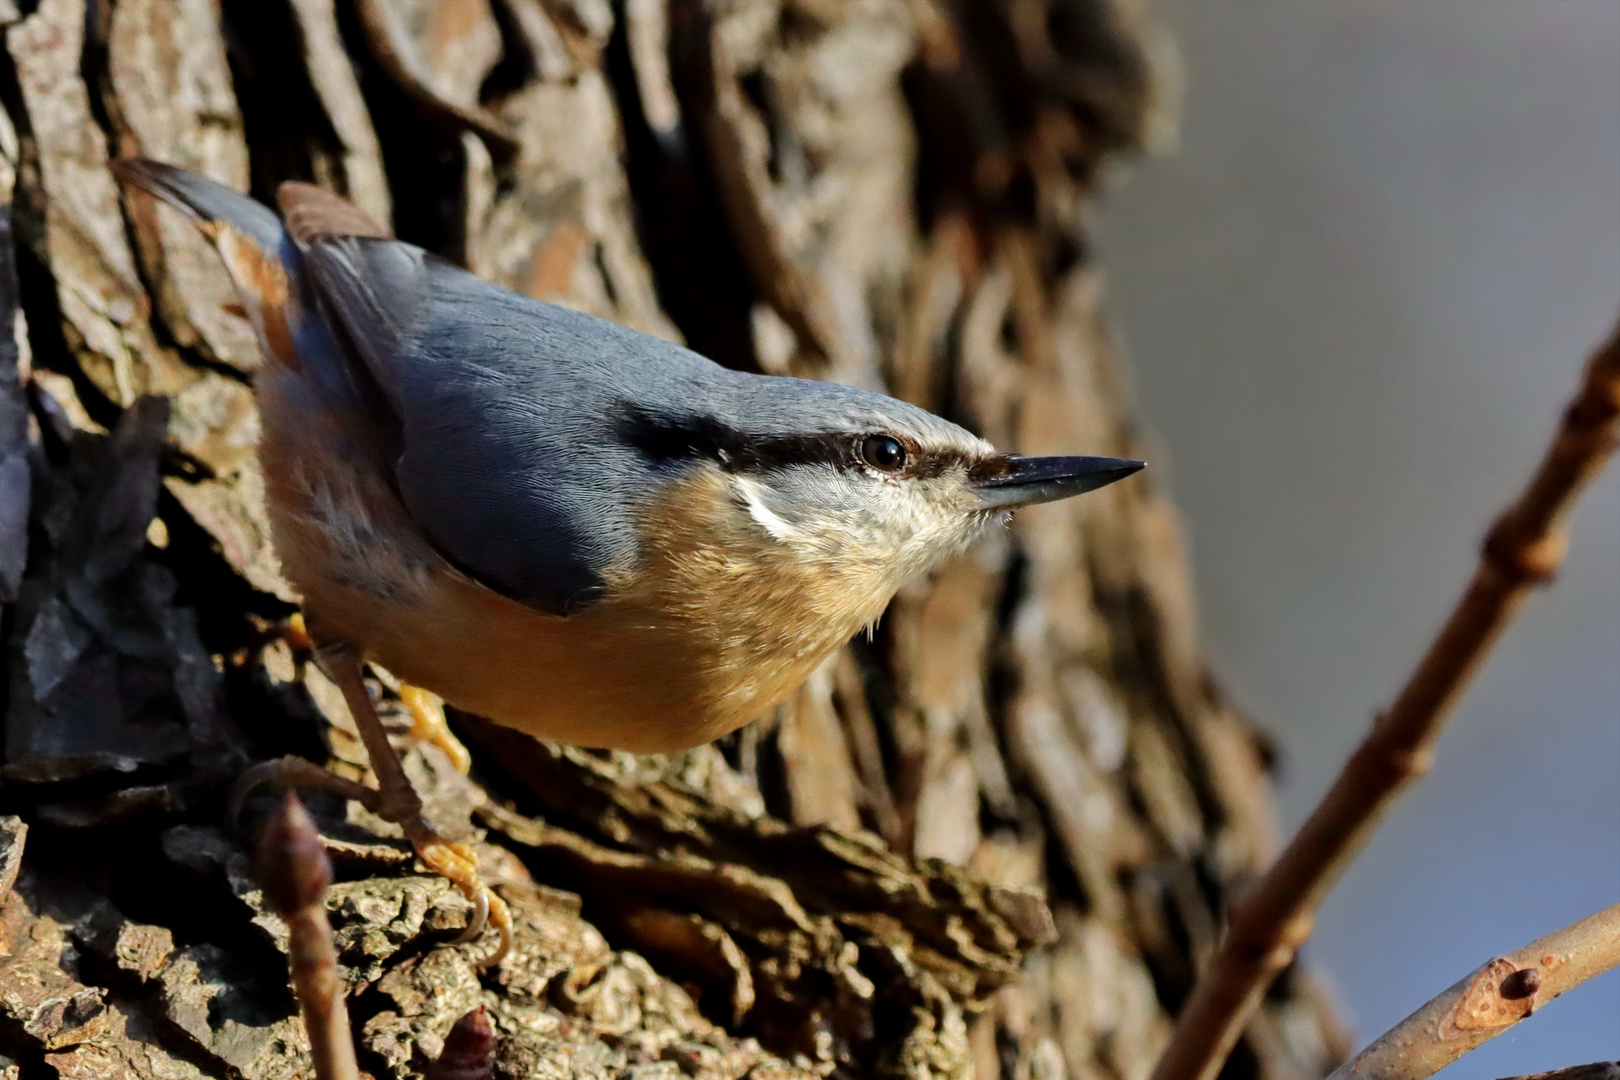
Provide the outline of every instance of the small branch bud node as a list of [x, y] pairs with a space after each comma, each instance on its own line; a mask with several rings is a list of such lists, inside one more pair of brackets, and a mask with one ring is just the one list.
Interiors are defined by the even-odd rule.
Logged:
[[1513, 972], [1504, 979], [1499, 988], [1501, 996], [1510, 1000], [1515, 1000], [1534, 997], [1541, 987], [1540, 973], [1534, 968], [1523, 968]]

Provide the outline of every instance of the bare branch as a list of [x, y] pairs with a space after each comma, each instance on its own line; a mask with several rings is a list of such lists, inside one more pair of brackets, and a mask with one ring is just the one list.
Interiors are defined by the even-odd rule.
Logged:
[[325, 906], [325, 895], [332, 873], [317, 830], [298, 798], [289, 792], [266, 826], [257, 851], [256, 875], [269, 905], [286, 922], [289, 932], [289, 963], [293, 984], [309, 1037], [316, 1080], [358, 1080], [359, 1075], [334, 944]]
[[1534, 1074], [1529, 1074], [1503, 1079], [1506, 1080], [1620, 1080], [1620, 1062], [1610, 1061], [1572, 1067]]
[[1309, 936], [1318, 905], [1403, 791], [1428, 771], [1436, 744], [1452, 706], [1531, 587], [1551, 580], [1566, 551], [1564, 517], [1577, 494], [1612, 455], [1620, 422], [1620, 330], [1619, 326], [1588, 363], [1581, 388], [1528, 487], [1491, 528], [1472, 582], [1391, 707], [1378, 719], [1305, 824], [1266, 875], [1232, 909], [1227, 937], [1196, 985], [1153, 1075], [1154, 1080], [1208, 1080], [1216, 1074], [1266, 989]]
[[1331, 1080], [1422, 1080], [1528, 1017], [1534, 1010], [1577, 985], [1620, 965], [1620, 908], [1620, 903], [1537, 940], [1506, 956], [1493, 959], [1420, 1008], [1331, 1075]]

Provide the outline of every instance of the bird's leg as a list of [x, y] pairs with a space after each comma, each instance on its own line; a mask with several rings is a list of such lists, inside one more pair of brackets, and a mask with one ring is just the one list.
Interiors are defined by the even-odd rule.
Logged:
[[[503, 936], [499, 950], [479, 965], [486, 967], [499, 962], [509, 948], [509, 919], [503, 902], [480, 883], [473, 854], [468, 845], [448, 843], [422, 824], [416, 829], [404, 828], [418, 854], [431, 869], [456, 883], [474, 904], [474, 911], [456, 944], [476, 939], [492, 919]], [[306, 759], [290, 755], [255, 765], [238, 779], [229, 797], [228, 820], [239, 823], [247, 797], [261, 788], [321, 790], [359, 803], [372, 813], [392, 822], [392, 809], [384, 805], [383, 792], [337, 774]], [[451, 859], [442, 857], [447, 850]], [[418, 811], [416, 822], [422, 822]]]
[[425, 866], [453, 882], [477, 907], [463, 940], [475, 937], [484, 927], [484, 913], [502, 937], [498, 952], [484, 961], [484, 967], [498, 963], [511, 946], [511, 917], [505, 903], [484, 884], [478, 873], [476, 854], [470, 844], [449, 842], [432, 830], [422, 818], [422, 804], [389, 740], [363, 681], [359, 653], [351, 645], [321, 645], [317, 654], [323, 667], [342, 692], [379, 782], [374, 804], [362, 799], [379, 816], [400, 826]]
[[[413, 720], [408, 737], [438, 747], [446, 754], [453, 768], [463, 775], [470, 773], [471, 755], [448, 727], [442, 702], [436, 695], [422, 688], [401, 682], [398, 689], [399, 698]], [[283, 630], [284, 639], [295, 652], [313, 652], [315, 646], [301, 612], [293, 612], [286, 621]]]
[[471, 755], [448, 727], [442, 701], [430, 691], [402, 682], [397, 693], [412, 718], [412, 726], [408, 735], [420, 742], [439, 747], [447, 756], [452, 766], [463, 775], [470, 773]]

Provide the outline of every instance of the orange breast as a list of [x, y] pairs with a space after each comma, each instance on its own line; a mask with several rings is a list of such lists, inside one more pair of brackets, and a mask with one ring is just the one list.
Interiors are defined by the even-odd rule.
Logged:
[[876, 615], [887, 595], [871, 596], [871, 584], [829, 568], [806, 568], [734, 504], [719, 473], [703, 470], [646, 511], [636, 565], [612, 568], [606, 596], [589, 610], [564, 618], [537, 612], [466, 579], [430, 549], [387, 486], [357, 463], [281, 453], [267, 440], [266, 469], [278, 541], [288, 575], [302, 590], [314, 630], [354, 641], [399, 677], [436, 692], [454, 705], [539, 737], [644, 752], [676, 750], [716, 738], [761, 715], [793, 690], [824, 658]]

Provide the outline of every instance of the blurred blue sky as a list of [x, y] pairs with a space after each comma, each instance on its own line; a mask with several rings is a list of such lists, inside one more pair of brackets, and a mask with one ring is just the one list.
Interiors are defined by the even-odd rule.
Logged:
[[[1187, 78], [1179, 150], [1138, 165], [1112, 185], [1097, 222], [1117, 320], [1134, 363], [1143, 407], [1169, 452], [1168, 475], [1189, 529], [1208, 641], [1229, 687], [1285, 747], [1281, 813], [1291, 829], [1315, 801], [1379, 705], [1388, 701], [1464, 583], [1485, 525], [1524, 482], [1576, 383], [1580, 364], [1620, 313], [1620, 3], [1604, 0], [1158, 0], [1150, 6], [1178, 39]], [[1335, 987], [1364, 1042], [1488, 958], [1620, 899], [1620, 471], [1612, 467], [1581, 505], [1565, 574], [1515, 624], [1453, 719], [1431, 778], [1399, 808], [1327, 905], [1309, 954]], [[1620, 1056], [1620, 971], [1578, 990], [1442, 1074], [1448, 1080], [1480, 1080]]]

